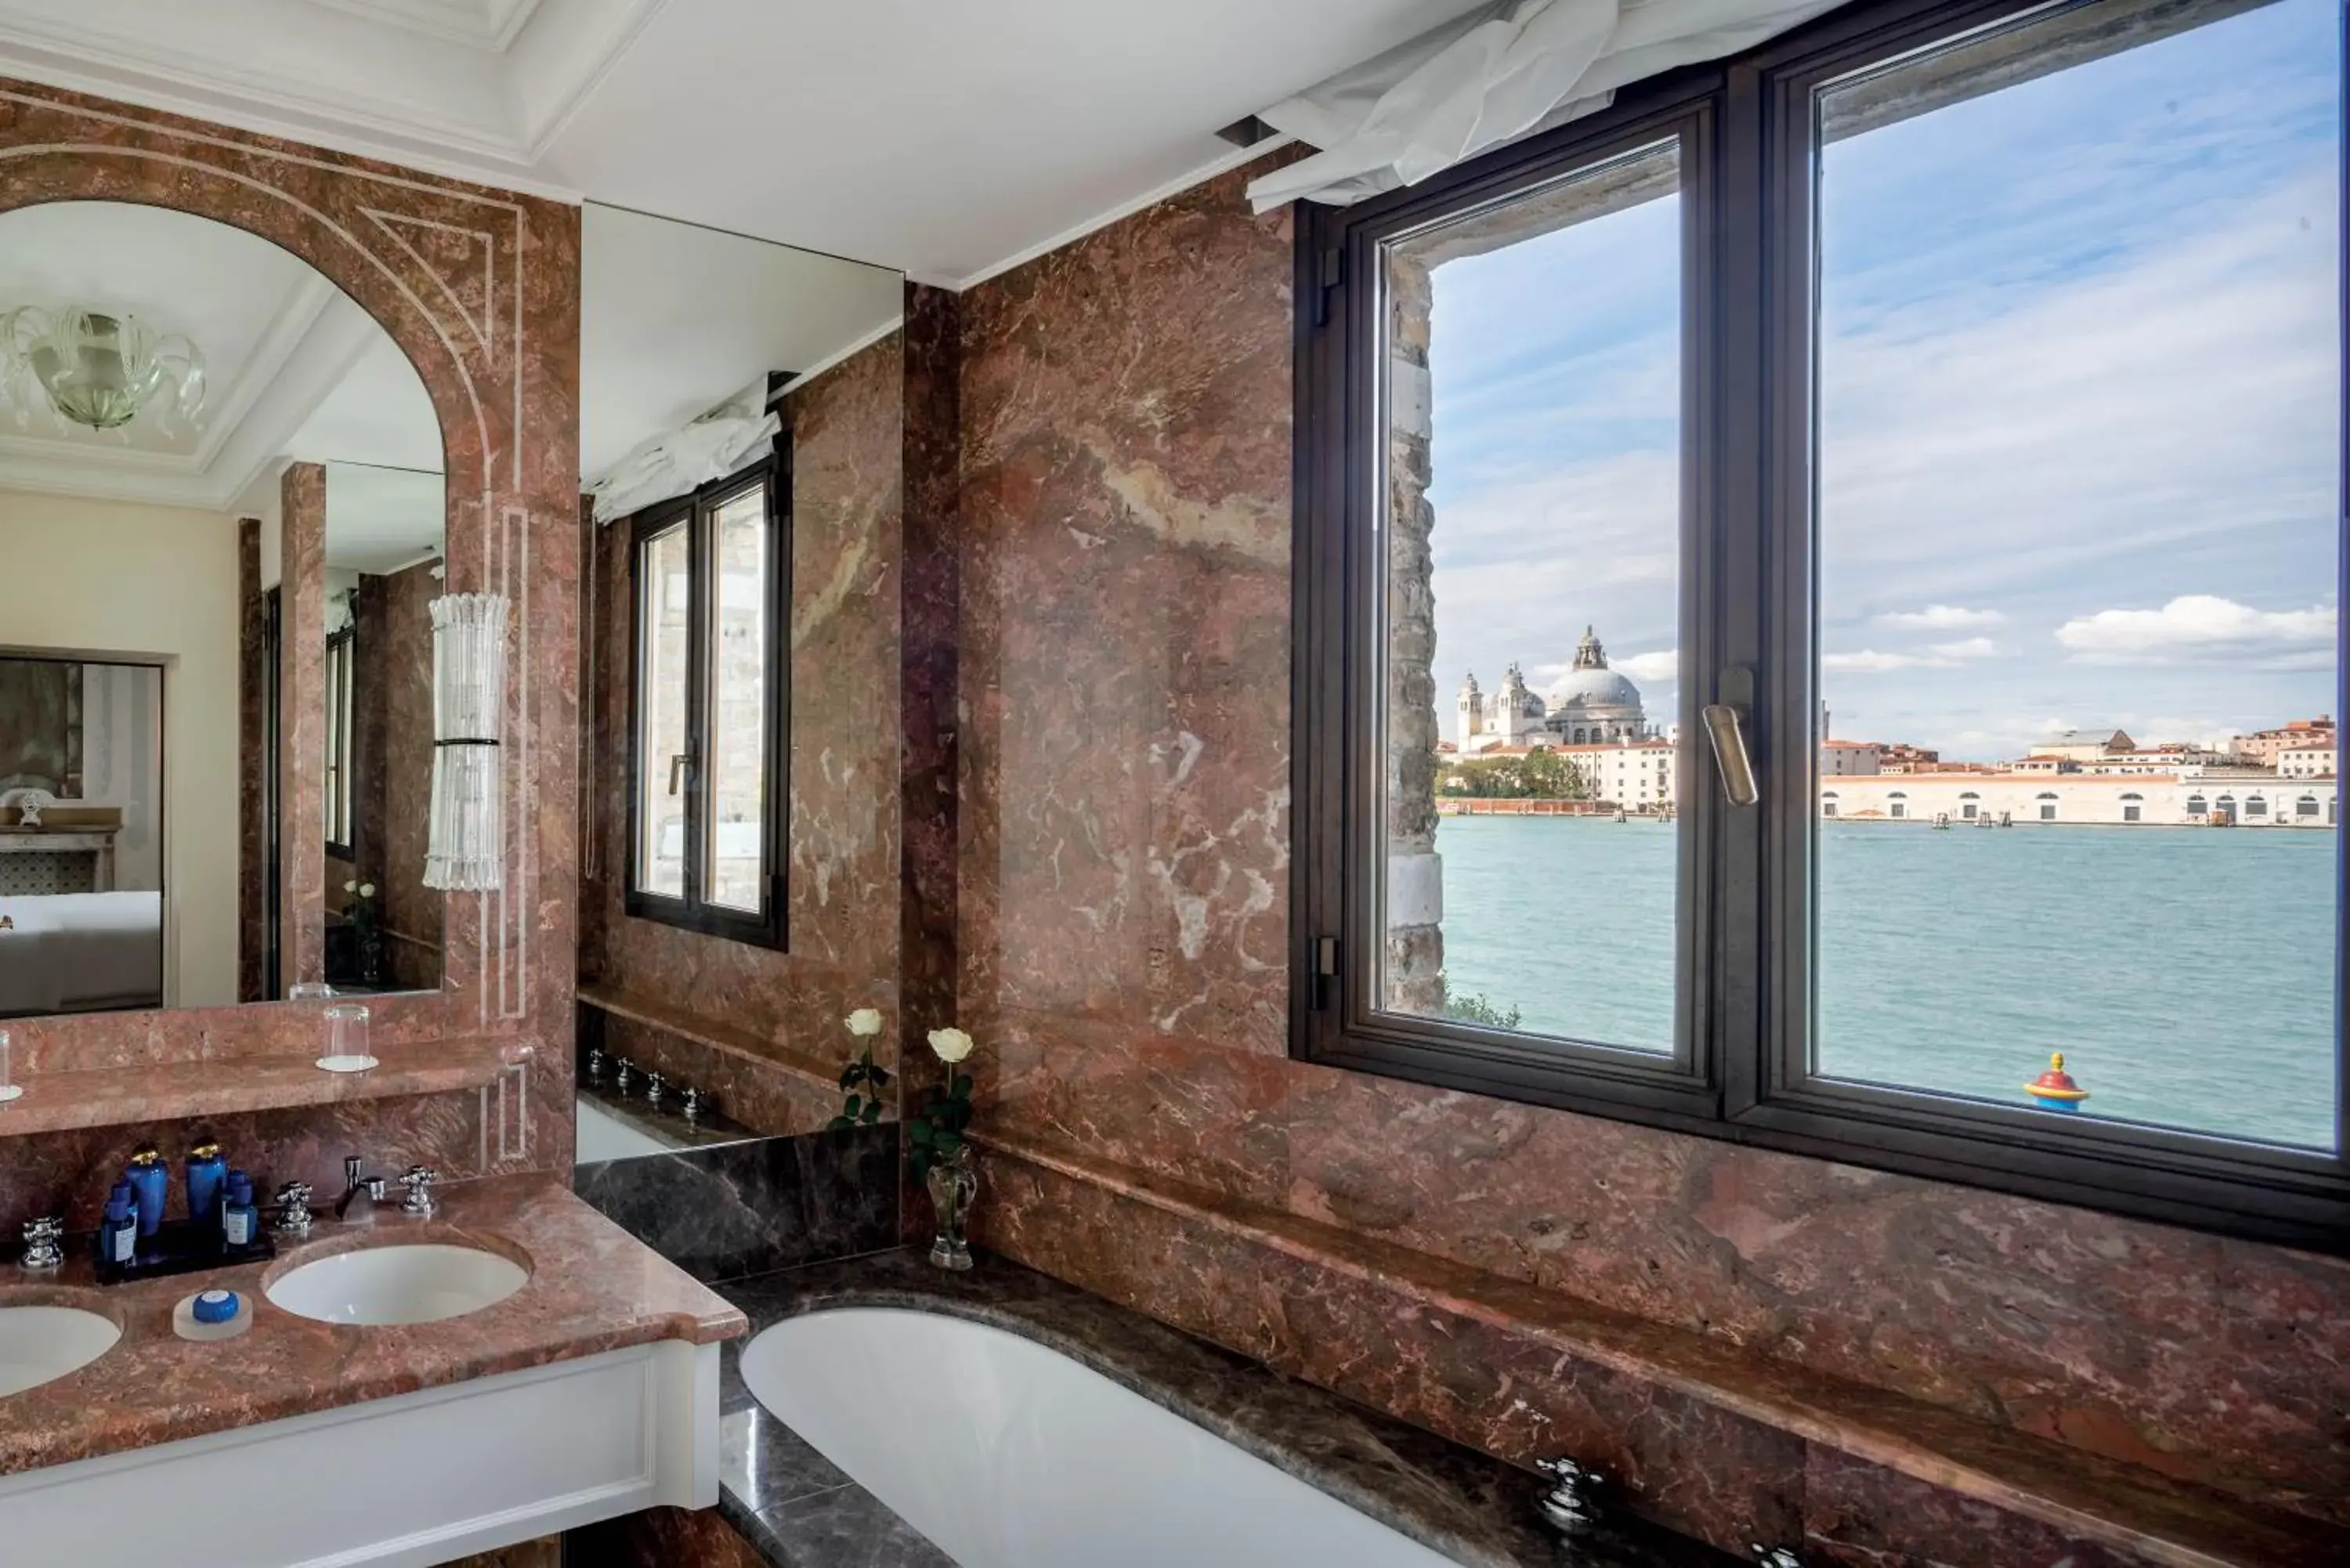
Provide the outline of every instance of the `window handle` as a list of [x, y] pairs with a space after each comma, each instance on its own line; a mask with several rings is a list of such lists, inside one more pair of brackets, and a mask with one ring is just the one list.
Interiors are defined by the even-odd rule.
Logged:
[[1727, 801], [1732, 806], [1744, 807], [1758, 805], [1760, 798], [1759, 785], [1743, 732], [1741, 709], [1718, 702], [1703, 708], [1703, 717]]
[[668, 788], [668, 794], [672, 796], [679, 795], [681, 789], [681, 775], [689, 772], [691, 766], [691, 753], [676, 753], [671, 757]]

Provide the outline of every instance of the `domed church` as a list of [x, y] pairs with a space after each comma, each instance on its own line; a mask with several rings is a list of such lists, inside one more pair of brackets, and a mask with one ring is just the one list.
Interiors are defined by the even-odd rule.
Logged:
[[1548, 702], [1527, 689], [1518, 665], [1509, 666], [1502, 691], [1488, 699], [1471, 673], [1457, 700], [1456, 746], [1461, 753], [1536, 744], [1554, 746], [1607, 744], [1652, 739], [1655, 732], [1647, 725], [1638, 689], [1630, 680], [1608, 668], [1604, 648], [1592, 627], [1586, 627], [1569, 672], [1549, 693]]
[[1586, 744], [1649, 738], [1638, 689], [1629, 679], [1609, 669], [1603, 647], [1592, 627], [1586, 627], [1568, 676], [1551, 691], [1544, 725], [1557, 744]]

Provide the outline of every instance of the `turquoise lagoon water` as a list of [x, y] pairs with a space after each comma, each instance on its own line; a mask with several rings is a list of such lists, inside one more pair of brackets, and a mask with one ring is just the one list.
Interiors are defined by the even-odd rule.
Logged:
[[[2335, 840], [2332, 830], [2066, 827], [1933, 830], [1924, 825], [1821, 823], [1818, 1065], [1827, 1075], [2026, 1105], [2022, 1090], [2057, 1050], [2091, 1096], [2084, 1113], [2303, 1147], [2332, 1147]], [[1523, 1012], [1522, 1029], [1664, 1052], [1672, 1033], [1675, 828], [1659, 823], [1566, 818], [1445, 817], [1437, 839], [1445, 864], [1445, 965], [1453, 988]]]

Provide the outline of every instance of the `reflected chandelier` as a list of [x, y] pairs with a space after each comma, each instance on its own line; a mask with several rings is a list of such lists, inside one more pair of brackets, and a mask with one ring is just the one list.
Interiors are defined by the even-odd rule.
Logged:
[[73, 306], [54, 309], [23, 306], [0, 315], [0, 400], [13, 405], [19, 428], [25, 427], [34, 408], [44, 403], [57, 419], [101, 431], [121, 429], [155, 403], [166, 431], [181, 419], [192, 422], [203, 405], [205, 389], [204, 361], [193, 343], [183, 336], [159, 334], [140, 319]]

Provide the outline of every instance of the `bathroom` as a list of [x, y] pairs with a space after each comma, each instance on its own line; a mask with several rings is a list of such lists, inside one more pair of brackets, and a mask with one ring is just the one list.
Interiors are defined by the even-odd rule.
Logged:
[[822, 6], [728, 0], [250, 0], [213, 7], [0, 1], [0, 1565], [945, 1568], [1295, 1563], [2288, 1568], [2350, 1562], [2350, 1252], [2333, 713], [2342, 712], [2342, 41], [2319, 0], [1415, 0]]

